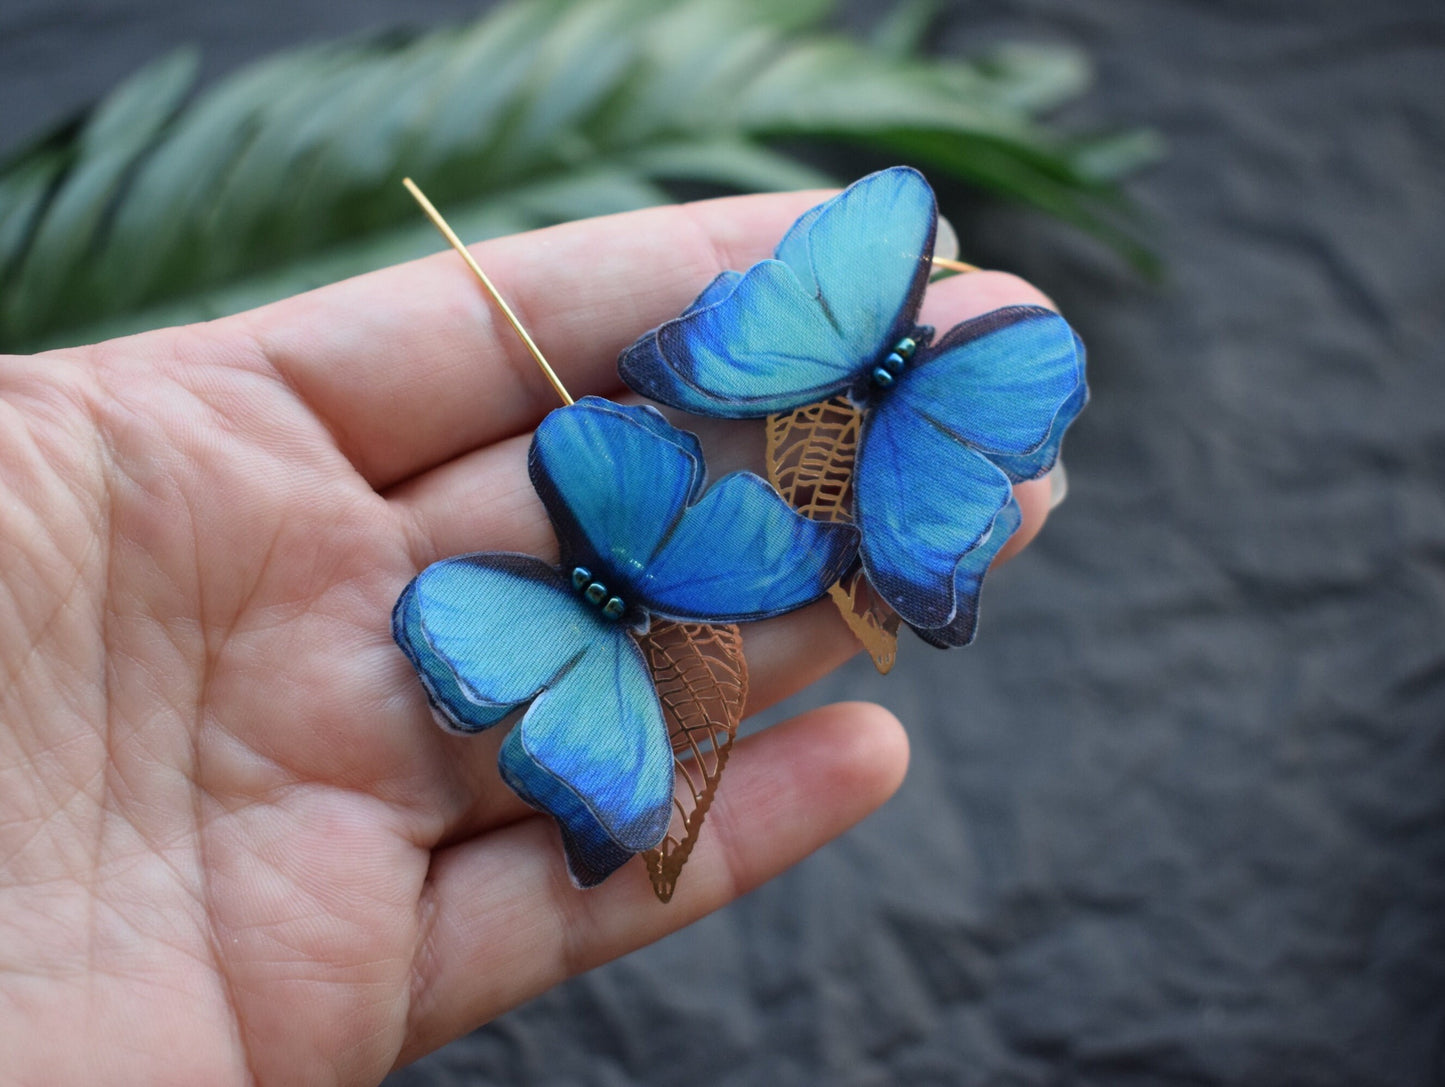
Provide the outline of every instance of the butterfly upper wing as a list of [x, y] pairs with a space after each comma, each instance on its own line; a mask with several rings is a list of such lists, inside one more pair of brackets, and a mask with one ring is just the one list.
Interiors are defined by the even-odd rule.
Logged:
[[789, 266], [821, 305], [846, 342], [864, 354], [857, 364], [870, 369], [896, 340], [911, 331], [929, 278], [937, 225], [936, 201], [930, 186], [919, 172], [909, 167], [892, 167], [865, 177], [803, 217], [783, 239], [774, 256]]
[[918, 412], [926, 413], [959, 439], [993, 459], [996, 455], [1017, 471], [1038, 469], [1040, 461], [1034, 456], [1054, 438], [1054, 453], [1064, 430], [1082, 406], [1086, 395], [1083, 346], [1065, 320], [1054, 311], [1035, 306], [1014, 306], [998, 309], [954, 327], [932, 346], [922, 350], [891, 396], [908, 401]]
[[[596, 620], [551, 566], [531, 556], [500, 553], [457, 556], [428, 566], [404, 590], [393, 613], [393, 635], [418, 672], [433, 704], [455, 731], [472, 732], [489, 726], [532, 698], [579, 657], [595, 639]], [[527, 637], [532, 631], [546, 629], [546, 639]]]
[[858, 533], [852, 525], [808, 520], [786, 503], [771, 486], [752, 473], [736, 472], [715, 483], [696, 504], [685, 510], [651, 559], [637, 591], [648, 610], [668, 618], [722, 623], [756, 620], [788, 612], [820, 598], [851, 564], [857, 548]]
[[619, 370], [630, 387], [660, 402], [700, 414], [737, 418], [762, 416], [824, 399], [852, 385], [900, 337], [911, 330], [927, 279], [936, 226], [936, 207], [931, 189], [915, 170], [897, 167], [870, 175], [802, 216], [779, 244], [774, 260], [760, 262], [738, 279], [718, 277], [680, 317], [643, 336], [619, 358]]
[[689, 502], [698, 497], [705, 482], [701, 449], [695, 436], [671, 426], [654, 408], [622, 406], [596, 397], [585, 397], [570, 406], [552, 411], [537, 429], [529, 456], [529, 472], [560, 540], [564, 565], [597, 563], [625, 578], [639, 574]]
[[597, 882], [633, 854], [655, 846], [665, 833], [672, 805], [673, 762], [665, 720], [645, 662], [627, 626], [607, 620], [581, 600], [559, 571], [528, 555], [478, 554], [443, 560], [423, 570], [402, 595], [393, 619], [396, 638], [419, 672], [432, 702], [452, 726], [466, 732], [486, 727], [530, 700], [531, 706], [504, 743], [498, 760], [503, 776], [524, 799], [557, 818], [567, 849], [569, 868], [579, 885]]
[[981, 543], [1012, 495], [1010, 480], [999, 468], [935, 424], [894, 393], [867, 413], [854, 478], [856, 519], [862, 535], [860, 555], [870, 583], [911, 627], [928, 629], [946, 626], [956, 615], [954, 572], [963, 556]]
[[1087, 385], [1082, 376], [1085, 353], [1083, 343], [1075, 337], [1076, 347], [1081, 366], [1081, 380], [1074, 393], [1064, 402], [1054, 419], [1047, 439], [1036, 449], [1029, 453], [1014, 456], [992, 453], [986, 455], [1016, 482], [1038, 478], [1048, 473], [1057, 463], [1064, 434], [1088, 401], [1089, 393]]
[[703, 493], [703, 468], [695, 437], [672, 427], [653, 408], [621, 406], [591, 397], [551, 413], [537, 430], [530, 462], [534, 483], [563, 542], [564, 562], [597, 563], [594, 574], [608, 571], [609, 589], [631, 604], [666, 617], [724, 623], [762, 618], [795, 609], [820, 597], [852, 559], [858, 542], [853, 527], [812, 522], [791, 509], [764, 480], [747, 473], [733, 473]]

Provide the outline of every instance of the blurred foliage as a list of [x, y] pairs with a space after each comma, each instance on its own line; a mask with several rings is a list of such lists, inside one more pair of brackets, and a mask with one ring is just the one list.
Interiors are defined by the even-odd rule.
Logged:
[[1145, 131], [1068, 138], [1043, 126], [1037, 118], [1087, 89], [1089, 68], [1078, 52], [1055, 46], [1006, 46], [968, 62], [920, 55], [935, 7], [925, 0], [901, 4], [865, 42], [829, 30], [827, 0], [513, 0], [468, 26], [299, 49], [256, 63], [197, 95], [195, 53], [174, 54], [136, 74], [96, 107], [11, 157], [0, 169], [0, 349], [18, 350], [220, 315], [433, 250], [440, 244], [398, 183], [404, 173], [416, 178], [469, 240], [665, 202], [669, 182], [726, 190], [774, 190], [838, 183], [795, 156], [818, 144], [858, 147], [1028, 203], [1101, 236], [1141, 267], [1150, 256], [1135, 240], [1117, 180], [1158, 154], [1155, 138]]

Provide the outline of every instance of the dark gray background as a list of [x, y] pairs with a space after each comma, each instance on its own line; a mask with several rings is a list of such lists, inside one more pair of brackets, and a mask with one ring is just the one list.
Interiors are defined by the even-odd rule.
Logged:
[[[860, 660], [788, 708], [851, 696], [879, 700], [902, 715], [914, 740], [914, 768], [898, 799], [852, 834], [746, 900], [657, 946], [564, 986], [393, 1078], [401, 1084], [1426, 1084], [1445, 1082], [1445, 335], [1445, 9], [1436, 1], [983, 0], [950, 6], [938, 47], [955, 52], [1000, 36], [1071, 41], [1101, 62], [1099, 92], [1073, 116], [1150, 123], [1169, 138], [1171, 158], [1132, 187], [1154, 218], [1170, 281], [1150, 288], [1071, 231], [989, 202], [948, 202], [970, 259], [1030, 276], [1056, 298], [1089, 343], [1095, 400], [1067, 446], [1074, 493], [1032, 551], [991, 580], [980, 643], [945, 655], [912, 641], [887, 681]], [[281, 44], [473, 10], [455, 0], [71, 0], [5, 0], [0, 6], [0, 145], [10, 145], [177, 42], [200, 42], [213, 74]], [[884, 4], [853, 4], [847, 17], [863, 25]]]

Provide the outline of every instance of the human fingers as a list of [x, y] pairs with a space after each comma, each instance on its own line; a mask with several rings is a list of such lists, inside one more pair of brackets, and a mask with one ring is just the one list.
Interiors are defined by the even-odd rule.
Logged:
[[559, 857], [554, 830], [544, 818], [529, 819], [435, 854], [423, 897], [424, 928], [418, 945], [407, 1037], [398, 1065], [413, 1059], [571, 976], [656, 940], [723, 905], [794, 864], [874, 810], [897, 789], [907, 765], [907, 740], [897, 720], [877, 706], [855, 703], [821, 708], [737, 744], [730, 758], [726, 789], [720, 792], [671, 903], [658, 903], [637, 859], [596, 889], [580, 894], [568, 882]]
[[[455, 253], [450, 250], [303, 294], [215, 324], [214, 329], [252, 339], [269, 363], [325, 423], [360, 474], [379, 489], [483, 445], [529, 429], [559, 401], [524, 347]], [[675, 316], [719, 270], [746, 266], [767, 255], [794, 219], [825, 193], [794, 193], [728, 198], [602, 217], [480, 243], [471, 249], [575, 396], [618, 389], [617, 353], [643, 331]]]

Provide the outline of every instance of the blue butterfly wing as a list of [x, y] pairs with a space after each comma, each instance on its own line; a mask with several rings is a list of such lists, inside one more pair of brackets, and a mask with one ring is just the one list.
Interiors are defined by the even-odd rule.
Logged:
[[982, 542], [963, 556], [954, 572], [956, 611], [953, 620], [945, 627], [934, 629], [913, 628], [921, 638], [940, 649], [971, 644], [976, 632], [979, 612], [979, 599], [984, 578], [997, 554], [1021, 525], [1021, 511], [1016, 501], [1011, 500], [999, 513], [988, 534]]
[[[694, 436], [671, 426], [654, 408], [626, 407], [595, 397], [588, 397], [550, 413], [537, 429], [529, 457], [529, 472], [557, 533], [565, 565], [599, 563], [623, 579], [641, 572], [687, 504], [701, 494], [705, 474], [700, 445]], [[612, 591], [621, 591], [629, 585], [613, 585]]]
[[[1053, 422], [1048, 438], [1033, 452], [1016, 456], [1008, 456], [997, 454], [985, 454], [1016, 482], [1039, 478], [1048, 473], [1057, 462], [1065, 432], [1087, 403], [1089, 395], [1087, 384], [1081, 382], [1075, 391], [1060, 409]], [[1084, 357], [1084, 348], [1081, 341], [1076, 342], [1081, 365]]]
[[673, 806], [674, 761], [666, 723], [644, 656], [626, 627], [614, 622], [577, 663], [537, 699], [504, 742], [498, 760], [503, 778], [525, 801], [557, 818], [561, 829], [570, 873], [577, 886], [594, 886], [633, 855], [659, 845], [667, 830]]
[[741, 273], [731, 270], [725, 270], [719, 273], [680, 316], [684, 316], [720, 302], [729, 296], [743, 277]]
[[1051, 310], [1031, 305], [1000, 308], [952, 329], [934, 345], [921, 351], [888, 399], [903, 399], [962, 441], [991, 457], [1010, 458], [1015, 471], [1028, 471], [1047, 459], [1034, 457], [1055, 437], [1054, 452], [1065, 428], [1086, 398], [1083, 347], [1065, 320]]
[[756, 417], [822, 400], [852, 385], [901, 336], [911, 331], [927, 278], [936, 225], [936, 208], [931, 190], [918, 172], [899, 167], [872, 174], [801, 217], [779, 245], [776, 258], [756, 264], [739, 279], [719, 277], [680, 317], [643, 336], [619, 358], [619, 372], [630, 387], [651, 398], [694, 413], [733, 418]]
[[598, 882], [634, 853], [654, 846], [665, 832], [671, 812], [673, 764], [666, 723], [645, 661], [627, 626], [607, 620], [580, 599], [561, 572], [528, 555], [476, 554], [445, 560], [426, 568], [404, 591], [394, 614], [394, 634], [420, 675], [433, 704], [453, 729], [476, 732], [530, 701], [531, 706], [504, 743], [498, 760], [504, 779], [527, 801], [559, 821], [573, 878], [582, 886]]
[[930, 186], [919, 172], [909, 167], [894, 167], [866, 176], [800, 219], [775, 249], [775, 257], [790, 266], [803, 284], [819, 301], [848, 344], [858, 350], [868, 369], [901, 337], [911, 331], [929, 278], [937, 224], [936, 202]]
[[[393, 635], [417, 671], [434, 707], [454, 731], [473, 732], [490, 726], [533, 697], [584, 653], [596, 636], [601, 617], [586, 607], [554, 568], [531, 556], [491, 553], [459, 556], [427, 566], [404, 590], [393, 612]], [[545, 630], [545, 638], [527, 636]]]
[[738, 471], [715, 483], [696, 504], [685, 510], [650, 561], [636, 591], [649, 611], [672, 619], [717, 622], [751, 621], [791, 611], [821, 597], [851, 564], [857, 549], [857, 531], [852, 525], [811, 521], [797, 512], [758, 476]]
[[916, 628], [933, 629], [946, 627], [956, 616], [954, 573], [961, 559], [985, 539], [1000, 512], [1012, 499], [1011, 483], [1004, 472], [900, 397], [901, 386], [866, 413], [855, 472], [855, 518], [861, 533], [860, 555], [870, 583], [905, 621]]

